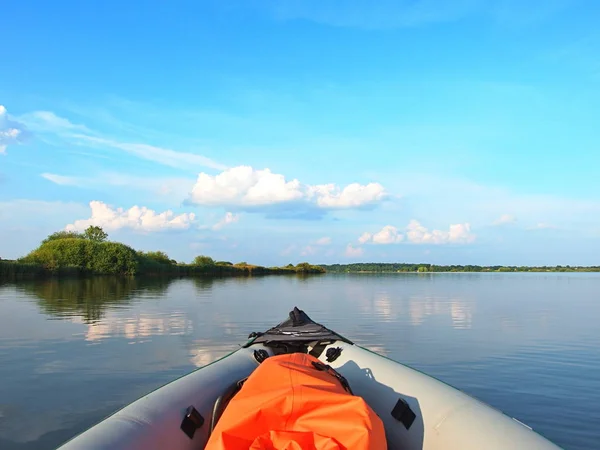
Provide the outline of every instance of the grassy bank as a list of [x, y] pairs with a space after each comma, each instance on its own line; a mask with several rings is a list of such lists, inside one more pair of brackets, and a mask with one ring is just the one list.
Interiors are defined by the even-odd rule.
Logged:
[[353, 264], [344, 264], [322, 265], [320, 266], [329, 273], [410, 273], [449, 272], [600, 272], [600, 266], [502, 266], [455, 265], [412, 264], [408, 263], [355, 263]]
[[188, 276], [211, 276], [215, 277], [275, 275], [312, 274], [325, 273], [324, 268], [306, 263], [281, 267], [265, 267], [242, 262], [234, 264], [226, 261], [215, 261], [210, 257], [201, 255], [196, 257], [192, 263], [181, 263], [170, 258], [166, 253], [158, 251], [150, 252], [137, 251], [121, 243], [107, 241], [107, 235], [98, 227], [91, 227], [82, 234], [71, 232], [58, 232], [51, 235], [43, 241], [40, 246], [22, 258], [15, 261], [0, 260], [0, 280], [31, 279], [54, 276], [65, 277], [78, 277], [92, 275], [114, 275], [133, 276], [138, 275], [183, 277]]

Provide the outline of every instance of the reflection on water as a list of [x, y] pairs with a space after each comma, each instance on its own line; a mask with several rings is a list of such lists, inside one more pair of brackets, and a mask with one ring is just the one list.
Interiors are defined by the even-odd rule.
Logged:
[[238, 349], [251, 331], [261, 331], [283, 320], [294, 305], [304, 309], [314, 318], [369, 349], [414, 366], [456, 386], [522, 420], [568, 449], [595, 447], [600, 399], [600, 305], [597, 294], [600, 290], [600, 276], [592, 274], [486, 274], [360, 275], [341, 276], [198, 279], [91, 278], [80, 280], [48, 280], [0, 286], [0, 449], [51, 448], [118, 408], [163, 384]]
[[159, 297], [164, 294], [171, 281], [167, 279], [158, 278], [145, 281], [140, 287], [138, 279], [131, 277], [96, 277], [91, 278], [60, 280], [56, 279], [38, 280], [19, 284], [18, 288], [28, 294], [32, 294], [39, 299], [38, 303], [42, 311], [57, 317], [79, 316], [86, 323], [94, 323], [102, 319], [104, 310], [109, 307], [127, 303], [131, 301], [131, 294], [135, 291], [138, 297], [145, 297], [153, 295]]

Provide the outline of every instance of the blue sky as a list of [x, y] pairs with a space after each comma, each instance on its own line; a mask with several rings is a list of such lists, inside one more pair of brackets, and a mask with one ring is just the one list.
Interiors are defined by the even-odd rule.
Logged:
[[419, 261], [443, 264], [599, 264], [600, 248], [600, 5], [593, 1], [557, 0], [523, 2], [514, 0], [298, 1], [251, 0], [180, 2], [75, 2], [22, 1], [2, 4], [0, 22], [4, 38], [0, 60], [0, 250], [0, 258], [22, 257], [50, 232], [99, 224], [115, 239], [144, 250], [162, 250], [178, 260], [188, 261], [200, 253], [220, 259], [272, 264], [292, 262]]

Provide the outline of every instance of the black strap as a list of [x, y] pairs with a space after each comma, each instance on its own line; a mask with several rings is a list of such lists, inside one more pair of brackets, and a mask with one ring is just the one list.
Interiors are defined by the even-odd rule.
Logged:
[[391, 412], [392, 416], [403, 424], [407, 430], [411, 427], [416, 417], [416, 415], [411, 409], [407, 402], [401, 397], [396, 404]]
[[318, 358], [320, 357], [323, 351], [328, 344], [327, 342], [318, 342], [312, 349], [309, 353], [310, 355], [315, 357]]
[[335, 361], [341, 354], [343, 349], [340, 347], [336, 347], [334, 348], [332, 347], [326, 350], [326, 360], [331, 363]]
[[204, 419], [201, 414], [197, 411], [193, 405], [190, 405], [187, 409], [183, 420], [180, 426], [181, 430], [192, 440], [196, 430], [204, 424]]
[[352, 395], [354, 395], [352, 390], [346, 378], [344, 377], [328, 365], [321, 362], [312, 362], [312, 364], [317, 370], [322, 371], [326, 371], [337, 379], [345, 390]]
[[257, 362], [260, 364], [269, 357], [269, 355], [267, 351], [263, 349], [259, 349], [254, 351], [253, 355]]
[[209, 432], [209, 437], [213, 431], [218, 421], [222, 415], [225, 409], [231, 400], [240, 390], [247, 378], [245, 378], [234, 383], [227, 388], [222, 395], [218, 397], [214, 404], [212, 414]]

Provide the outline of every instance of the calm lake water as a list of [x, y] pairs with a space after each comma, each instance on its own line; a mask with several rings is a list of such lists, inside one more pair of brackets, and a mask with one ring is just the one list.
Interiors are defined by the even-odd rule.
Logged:
[[391, 275], [329, 275], [304, 278], [281, 276], [247, 279], [190, 280], [96, 279], [31, 282], [0, 286], [0, 449], [50, 449], [145, 393], [237, 348], [251, 331], [262, 331], [282, 321], [296, 304], [310, 316], [364, 346], [429, 373], [477, 397], [527, 424], [566, 449], [600, 449], [600, 274], [395, 274]]

